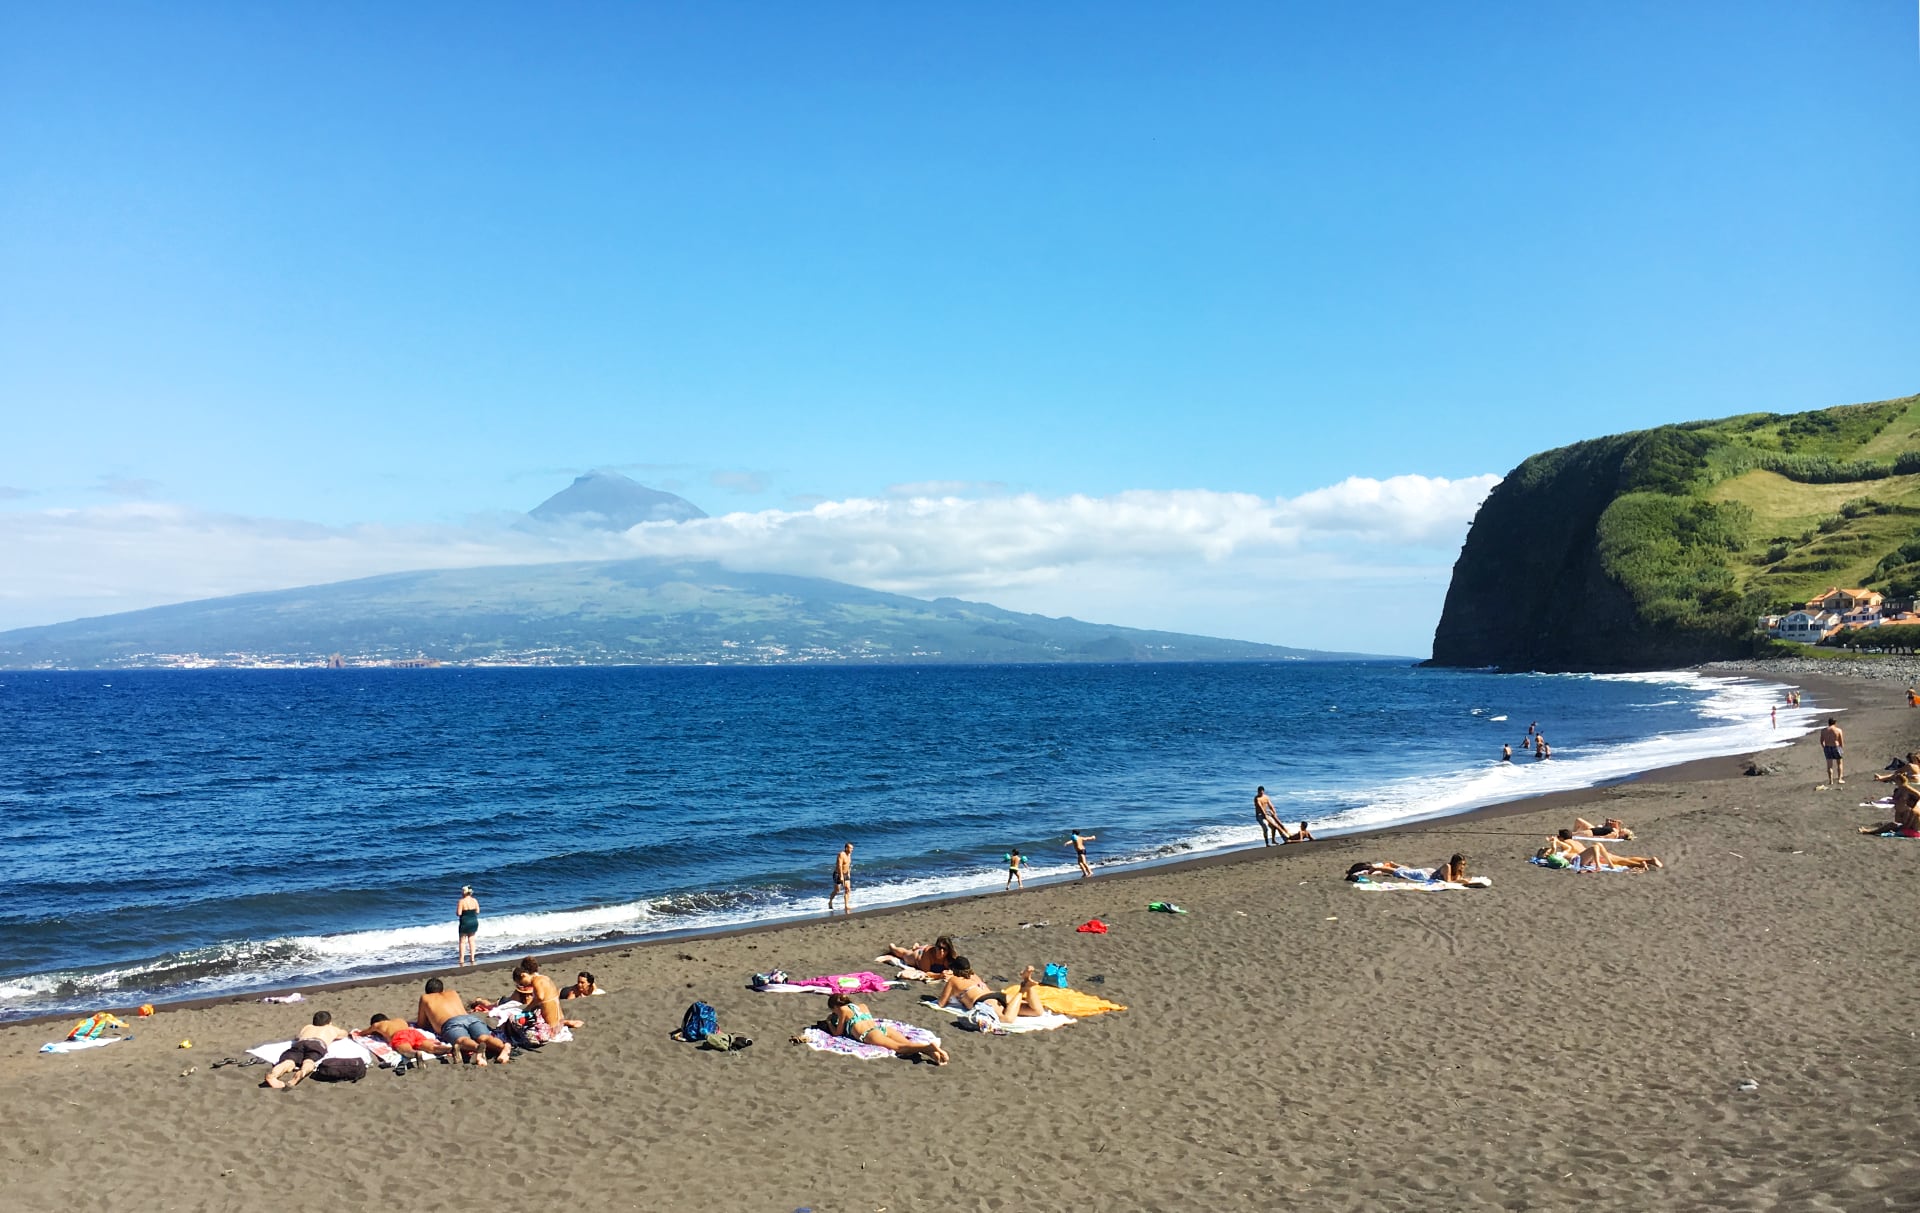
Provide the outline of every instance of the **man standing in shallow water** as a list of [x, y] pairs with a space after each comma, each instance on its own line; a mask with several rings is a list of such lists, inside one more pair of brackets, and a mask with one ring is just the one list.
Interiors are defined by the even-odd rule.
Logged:
[[1092, 875], [1086, 850], [1085, 843], [1096, 840], [1097, 836], [1091, 835], [1083, 835], [1076, 831], [1072, 835], [1068, 845], [1074, 850], [1082, 879], [1089, 879]]
[[828, 911], [832, 910], [835, 898], [843, 894], [843, 913], [851, 915], [851, 885], [850, 874], [851, 860], [854, 844], [847, 842], [836, 857], [832, 878], [832, 887], [828, 900]]

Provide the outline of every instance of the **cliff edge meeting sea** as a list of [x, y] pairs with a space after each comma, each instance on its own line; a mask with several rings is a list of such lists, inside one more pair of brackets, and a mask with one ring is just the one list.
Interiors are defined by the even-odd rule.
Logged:
[[[0, 675], [0, 801], [14, 880], [0, 919], [0, 1020], [431, 969], [454, 955], [453, 899], [470, 884], [486, 904], [481, 957], [791, 920], [819, 912], [832, 854], [854, 840], [859, 909], [979, 892], [1004, 885], [1004, 853], [1017, 846], [1038, 883], [1072, 874], [1071, 831], [1091, 832], [1100, 871], [1259, 845], [1252, 789], [1265, 784], [1285, 821], [1311, 820], [1320, 838], [1431, 819], [1536, 794], [1601, 785], [1688, 759], [1779, 745], [1806, 729], [1812, 710], [1771, 719], [1776, 683], [1682, 672], [1611, 676], [1503, 675], [1368, 663], [850, 668], [8, 672]], [[1552, 761], [1497, 761], [1536, 724], [1552, 745]]]

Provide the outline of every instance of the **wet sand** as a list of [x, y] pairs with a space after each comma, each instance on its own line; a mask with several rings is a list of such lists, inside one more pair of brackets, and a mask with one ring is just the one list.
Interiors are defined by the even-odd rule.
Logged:
[[[0, 1082], [11, 1130], [0, 1138], [0, 1176], [9, 1209], [457, 1209], [514, 1201], [596, 1208], [686, 1210], [1149, 1209], [1367, 1208], [1912, 1209], [1920, 1189], [1920, 1049], [1911, 1012], [1920, 937], [1910, 927], [1920, 842], [1863, 838], [1853, 828], [1885, 815], [1857, 807], [1890, 754], [1920, 746], [1920, 720], [1887, 685], [1817, 683], [1817, 703], [1845, 703], [1853, 771], [1846, 787], [1819, 791], [1822, 760], [1810, 739], [1769, 757], [1779, 773], [1749, 779], [1732, 759], [1695, 763], [1610, 789], [1562, 794], [1422, 826], [786, 928], [628, 946], [545, 965], [557, 977], [590, 967], [611, 993], [583, 1004], [580, 1039], [499, 1068], [439, 1067], [281, 1093], [257, 1089], [262, 1068], [211, 1067], [328, 1009], [350, 1026], [413, 1007], [419, 979], [326, 989], [298, 1008], [235, 1000], [164, 1010], [124, 1044], [64, 1057], [34, 1052], [59, 1032], [44, 1023], [0, 1028]], [[776, 967], [797, 975], [867, 968], [887, 944], [946, 932], [989, 975], [1011, 979], [1025, 963], [1067, 962], [1076, 986], [1131, 1007], [1047, 1034], [978, 1038], [917, 1004], [918, 988], [870, 996], [875, 1012], [938, 1030], [954, 1055], [949, 1067], [822, 1055], [785, 1042], [824, 1009], [818, 996], [750, 993], [747, 974]], [[1524, 858], [1576, 812], [1624, 817], [1667, 872], [1579, 875], [1533, 868]], [[1435, 864], [1457, 849], [1495, 885], [1479, 892], [1360, 892], [1339, 879], [1357, 857]], [[696, 996], [756, 1045], [719, 1056], [667, 1039]], [[467, 996], [500, 994], [509, 957], [442, 975]], [[1071, 930], [1094, 915], [1112, 926], [1106, 937]], [[1151, 900], [1178, 902], [1185, 916], [1148, 913]]]

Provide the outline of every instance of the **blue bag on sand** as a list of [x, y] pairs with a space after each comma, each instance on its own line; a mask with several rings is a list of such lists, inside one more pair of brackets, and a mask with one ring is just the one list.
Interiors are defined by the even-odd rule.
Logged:
[[1068, 965], [1050, 962], [1043, 967], [1042, 984], [1050, 985], [1059, 988], [1068, 988]]
[[695, 1042], [703, 1040], [717, 1030], [717, 1016], [713, 1008], [703, 1001], [696, 1001], [686, 1009], [678, 1038], [684, 1041]]

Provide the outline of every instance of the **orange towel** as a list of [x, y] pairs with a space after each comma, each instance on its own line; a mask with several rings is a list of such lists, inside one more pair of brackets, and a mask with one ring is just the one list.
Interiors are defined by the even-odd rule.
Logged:
[[[1128, 1007], [1079, 991], [1039, 985], [1034, 992], [1043, 1010], [1078, 1018], [1109, 1012], [1125, 1011]], [[1010, 998], [1019, 992], [1020, 987], [1016, 984], [1006, 988], [1003, 993]]]

